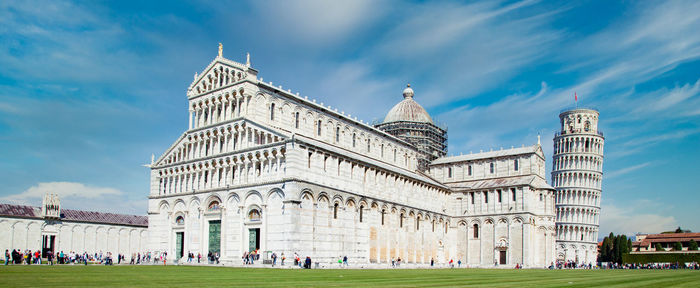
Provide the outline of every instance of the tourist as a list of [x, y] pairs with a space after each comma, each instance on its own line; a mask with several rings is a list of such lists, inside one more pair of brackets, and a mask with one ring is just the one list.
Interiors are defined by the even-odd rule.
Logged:
[[283, 251], [281, 254], [281, 266], [284, 266], [285, 259], [286, 259]]
[[450, 268], [454, 268], [454, 264], [453, 259], [450, 259], [449, 264]]
[[10, 259], [11, 256], [8, 249], [6, 249], [5, 256], [5, 263], [3, 264], [8, 265], [8, 263]]
[[458, 262], [458, 268], [461, 268], [461, 259], [459, 259]]
[[311, 264], [312, 262], [310, 257], [308, 256], [307, 256], [305, 261], [305, 265], [304, 265], [306, 269], [311, 269]]
[[273, 252], [271, 256], [272, 260], [272, 266], [273, 268], [276, 264], [277, 257], [276, 253]]
[[31, 265], [32, 263], [31, 264], [32, 258], [32, 254], [31, 250], [29, 250], [26, 256], [26, 263], [27, 265]]
[[348, 267], [349, 266], [348, 262], [348, 258], [349, 257], [345, 256], [343, 258], [343, 263], [345, 267]]
[[432, 268], [434, 265], [434, 258], [431, 258], [430, 265]]

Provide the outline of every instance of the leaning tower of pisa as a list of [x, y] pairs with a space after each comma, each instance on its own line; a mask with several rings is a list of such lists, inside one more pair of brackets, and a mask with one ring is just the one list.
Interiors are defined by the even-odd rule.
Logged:
[[581, 264], [596, 264], [598, 231], [599, 226], [604, 140], [603, 133], [598, 130], [599, 112], [592, 109], [582, 108], [566, 109], [559, 114], [561, 130], [555, 134], [554, 141], [553, 164], [551, 181], [556, 190], [556, 224], [557, 234], [556, 243], [557, 259], [562, 261], [571, 260]]

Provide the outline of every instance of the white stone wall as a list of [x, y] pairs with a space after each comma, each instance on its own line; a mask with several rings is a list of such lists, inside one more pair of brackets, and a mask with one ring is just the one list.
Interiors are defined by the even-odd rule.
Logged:
[[42, 219], [22, 218], [0, 217], [0, 239], [0, 249], [19, 249], [23, 251], [27, 249], [34, 251], [42, 249], [42, 235], [55, 235], [54, 252], [58, 253], [62, 251], [66, 253], [70, 252], [81, 253], [86, 252], [90, 254], [111, 252], [115, 254], [121, 253], [127, 255], [146, 252], [147, 248], [148, 230], [144, 227], [140, 227], [61, 221], [46, 220]]

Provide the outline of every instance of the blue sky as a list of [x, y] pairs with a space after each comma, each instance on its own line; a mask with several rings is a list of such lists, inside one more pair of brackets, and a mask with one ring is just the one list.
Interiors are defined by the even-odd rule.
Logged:
[[224, 45], [224, 57], [241, 62], [250, 51], [253, 65], [264, 79], [368, 121], [381, 119], [398, 100], [407, 81], [411, 83], [417, 99], [437, 120], [449, 126], [449, 154], [533, 144], [540, 132], [550, 172], [553, 134], [558, 128], [558, 111], [573, 104], [573, 92], [579, 94], [579, 104], [599, 108], [601, 115], [600, 128], [606, 135], [601, 233], [657, 232], [681, 227], [698, 230], [700, 137], [700, 1], [572, 1], [437, 2], [355, 1], [336, 3], [317, 1], [259, 1], [228, 3], [224, 1], [158, 3], [154, 1], [74, 2], [0, 1], [0, 182], [0, 200], [4, 202], [38, 204], [46, 190], [61, 194], [63, 207], [145, 214], [149, 181], [148, 163], [153, 152], [158, 157], [187, 127], [186, 89], [196, 72], [201, 72], [216, 55], [219, 41]]

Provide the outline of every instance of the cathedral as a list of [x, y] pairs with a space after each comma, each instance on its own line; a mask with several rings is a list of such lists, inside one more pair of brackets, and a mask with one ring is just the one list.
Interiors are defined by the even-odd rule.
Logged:
[[447, 128], [437, 124], [414, 98], [420, 99], [409, 85], [403, 91], [403, 96], [380, 123], [371, 124], [263, 80], [247, 58], [244, 64], [224, 58], [220, 46], [218, 55], [187, 88], [189, 126], [160, 157], [152, 161], [148, 216], [148, 247], [155, 252], [165, 252], [177, 259], [191, 253], [218, 254], [224, 264], [239, 265], [244, 253], [257, 250], [265, 262], [271, 254], [307, 257], [327, 268], [345, 255], [353, 263], [367, 267], [389, 263], [396, 260], [416, 266], [453, 261], [472, 267], [546, 267], [555, 261], [555, 189], [545, 181], [545, 158], [540, 144], [447, 157]]

